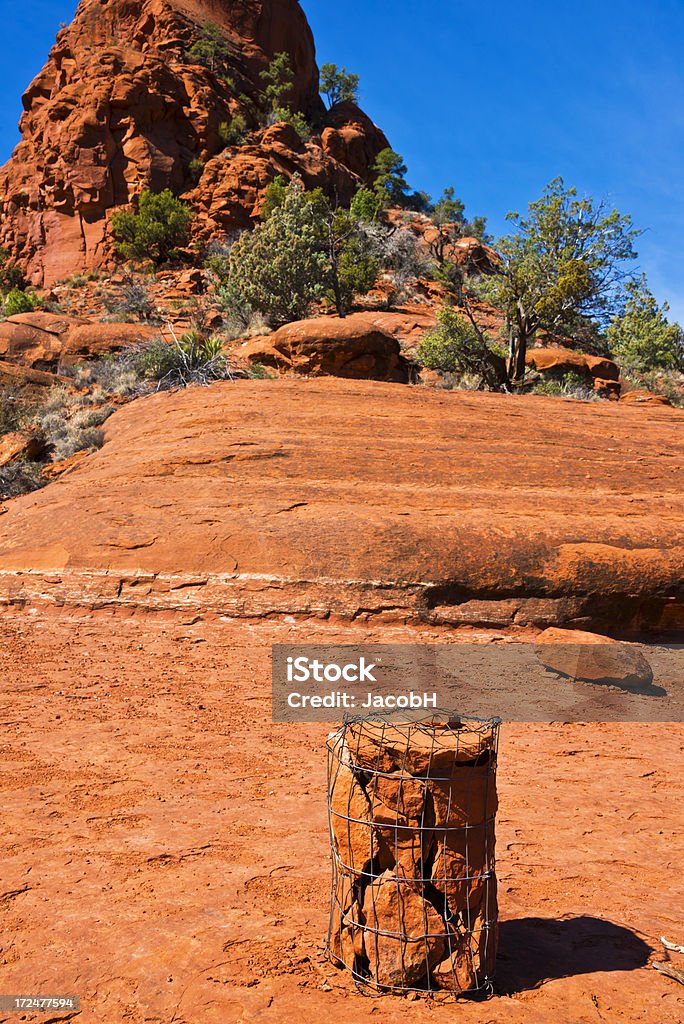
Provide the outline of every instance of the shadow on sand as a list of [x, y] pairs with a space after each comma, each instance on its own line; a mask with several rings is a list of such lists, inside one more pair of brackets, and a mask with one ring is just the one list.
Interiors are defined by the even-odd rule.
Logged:
[[524, 918], [500, 922], [500, 939], [495, 988], [501, 994], [511, 994], [537, 987], [545, 981], [598, 972], [629, 971], [645, 966], [652, 951], [646, 943], [629, 929], [606, 920], [587, 916], [564, 919]]

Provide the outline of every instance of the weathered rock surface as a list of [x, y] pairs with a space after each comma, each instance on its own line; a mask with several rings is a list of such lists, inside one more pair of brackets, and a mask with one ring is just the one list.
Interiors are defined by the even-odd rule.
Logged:
[[59, 361], [67, 336], [72, 327], [85, 323], [84, 319], [36, 312], [16, 315], [0, 323], [0, 357], [4, 361], [17, 363], [32, 369], [48, 369], [56, 366]]
[[71, 381], [54, 373], [30, 368], [19, 364], [0, 360], [0, 381], [4, 378], [24, 384], [46, 386], [50, 387], [62, 383], [70, 384]]
[[[673, 629], [684, 622], [684, 500], [681, 479], [683, 414], [675, 409], [604, 403], [564, 403], [550, 398], [439, 392], [372, 381], [313, 380], [241, 381], [139, 399], [110, 418], [105, 427], [107, 444], [67, 476], [37, 493], [13, 500], [3, 520], [0, 592], [17, 600], [44, 593], [49, 601], [192, 608], [200, 598], [204, 607], [244, 615], [296, 612], [353, 617], [374, 615], [449, 624], [477, 624], [492, 615], [498, 626], [525, 625]], [[45, 586], [42, 574], [58, 573], [60, 582]]]
[[[133, 347], [167, 336], [167, 331], [150, 325], [135, 323], [92, 323], [81, 317], [36, 313], [17, 315], [0, 324], [0, 364], [13, 364], [18, 368], [26, 368], [34, 372], [54, 370], [92, 358], [96, 358], [129, 347]], [[35, 379], [25, 374], [16, 374], [30, 380]], [[36, 377], [35, 383], [49, 382]]]
[[558, 346], [554, 346], [546, 348], [533, 348], [528, 351], [526, 359], [526, 364], [541, 373], [552, 373], [562, 374], [573, 372], [592, 380], [611, 381], [617, 382], [619, 378], [619, 368], [613, 360], [604, 357], [595, 356]]
[[7, 465], [19, 459], [36, 459], [46, 445], [42, 436], [33, 432], [13, 431], [0, 436], [0, 467]]
[[635, 389], [621, 394], [621, 401], [639, 405], [648, 404], [666, 406], [671, 406], [672, 404], [668, 397], [662, 394], [657, 394], [644, 389]]
[[240, 348], [238, 353], [249, 361], [313, 376], [333, 376], [355, 379], [390, 381], [407, 384], [409, 377], [409, 364], [401, 355], [400, 344], [390, 333], [378, 326], [376, 319], [359, 312], [341, 319], [334, 317], [320, 317], [288, 324], [268, 336], [253, 339]]
[[167, 332], [155, 326], [143, 324], [94, 323], [72, 328], [66, 337], [64, 346], [60, 355], [60, 365], [65, 366], [72, 365], [88, 359], [95, 358], [127, 348], [139, 346], [165, 337]]
[[445, 929], [444, 922], [431, 904], [421, 898], [418, 884], [398, 880], [393, 874], [386, 872], [370, 885], [364, 905], [366, 921], [365, 946], [373, 981], [382, 987], [399, 988], [418, 986], [428, 973], [442, 959], [446, 940], [441, 936]]
[[[355, 106], [341, 108], [325, 132], [305, 144], [285, 125], [254, 134], [247, 146], [225, 149], [218, 128], [241, 114], [251, 129], [259, 128], [255, 113], [264, 86], [259, 74], [276, 52], [288, 52], [295, 75], [289, 103], [308, 117], [323, 118], [313, 40], [306, 18], [297, 0], [242, 0], [238, 3], [219, 3], [214, 0], [82, 0], [71, 25], [59, 32], [46, 65], [26, 91], [21, 126], [22, 140], [0, 174], [0, 243], [22, 264], [34, 284], [48, 284], [75, 272], [106, 264], [111, 256], [110, 211], [128, 204], [146, 187], [188, 194], [199, 211], [197, 230], [210, 232], [247, 226], [258, 211], [264, 189], [277, 173], [301, 173], [308, 185], [323, 184], [347, 199], [388, 141]], [[207, 25], [218, 27], [227, 47], [226, 66], [213, 71], [193, 61], [188, 53]], [[197, 183], [198, 160], [202, 176]]]
[[615, 685], [630, 689], [640, 690], [651, 686], [654, 677], [652, 669], [642, 652], [631, 645], [585, 631], [550, 628], [540, 634], [537, 640], [537, 657], [546, 668], [570, 679], [600, 684]]

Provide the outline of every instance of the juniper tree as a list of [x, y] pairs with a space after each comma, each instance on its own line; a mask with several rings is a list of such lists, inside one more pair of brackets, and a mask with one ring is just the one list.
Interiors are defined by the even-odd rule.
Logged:
[[576, 189], [566, 187], [561, 177], [548, 184], [540, 199], [530, 204], [525, 219], [517, 213], [508, 214], [508, 219], [515, 227], [515, 232], [496, 243], [503, 262], [500, 273], [487, 280], [486, 293], [490, 300], [505, 311], [509, 342], [509, 373], [513, 380], [520, 381], [524, 377], [526, 350], [539, 331], [570, 334], [577, 323], [588, 319], [604, 325], [619, 311], [625, 282], [630, 277], [624, 266], [636, 258], [634, 243], [640, 232], [634, 228], [631, 217], [609, 209], [605, 202], [578, 198]]
[[360, 78], [358, 74], [350, 73], [343, 67], [339, 67], [333, 63], [328, 63], [321, 66], [320, 92], [327, 97], [329, 110], [343, 102], [357, 103]]
[[627, 299], [624, 310], [614, 317], [606, 333], [611, 351], [625, 368], [639, 373], [657, 369], [672, 369], [684, 372], [684, 332], [679, 324], [669, 322], [667, 315], [669, 308], [668, 304], [659, 305], [648, 287], [645, 276], [627, 284]]

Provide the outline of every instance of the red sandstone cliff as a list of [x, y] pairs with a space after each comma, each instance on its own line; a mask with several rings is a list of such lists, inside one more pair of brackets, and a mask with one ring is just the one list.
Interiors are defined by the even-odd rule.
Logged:
[[[33, 283], [39, 285], [105, 263], [111, 255], [109, 212], [130, 202], [145, 186], [188, 194], [199, 211], [199, 230], [207, 234], [246, 225], [258, 211], [262, 191], [277, 173], [301, 173], [307, 184], [334, 186], [343, 197], [351, 193], [387, 140], [356, 106], [340, 107], [324, 128], [305, 144], [288, 126], [259, 130], [253, 112], [263, 86], [260, 74], [276, 52], [287, 51], [296, 77], [289, 102], [309, 118], [322, 123], [324, 109], [318, 93], [318, 75], [312, 34], [298, 0], [82, 0], [71, 26], [60, 31], [46, 65], [23, 96], [22, 139], [8, 163], [0, 171], [0, 242], [26, 269]], [[188, 51], [209, 25], [218, 27], [227, 47], [225, 72], [231, 81], [188, 58]], [[245, 146], [223, 149], [218, 125], [230, 121], [241, 113], [255, 130]], [[203, 166], [197, 182], [198, 160]]]

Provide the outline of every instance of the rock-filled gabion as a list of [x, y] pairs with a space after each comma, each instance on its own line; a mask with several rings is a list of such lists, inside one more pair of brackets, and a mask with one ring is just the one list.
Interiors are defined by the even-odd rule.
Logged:
[[382, 716], [350, 720], [328, 739], [328, 801], [333, 873], [328, 951], [338, 966], [350, 969], [357, 982], [384, 991], [448, 991], [455, 994], [491, 989], [497, 946], [497, 907], [495, 863], [496, 768], [499, 721], [463, 721], [441, 714], [427, 720], [402, 723]]

